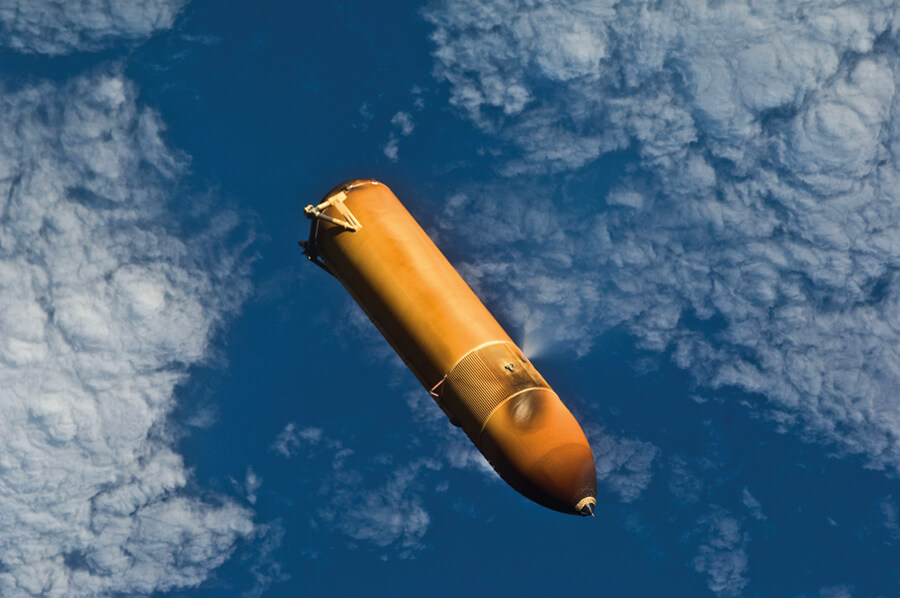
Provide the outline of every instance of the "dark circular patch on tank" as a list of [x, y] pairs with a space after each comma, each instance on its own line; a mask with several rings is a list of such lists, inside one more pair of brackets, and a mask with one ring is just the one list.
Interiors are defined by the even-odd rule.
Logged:
[[529, 389], [511, 398], [503, 407], [509, 411], [510, 419], [515, 426], [522, 430], [527, 430], [542, 425], [542, 420], [546, 410], [546, 391], [542, 389]]

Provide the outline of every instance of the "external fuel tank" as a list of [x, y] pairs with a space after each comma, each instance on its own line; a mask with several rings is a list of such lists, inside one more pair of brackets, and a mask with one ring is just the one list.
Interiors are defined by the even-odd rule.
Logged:
[[388, 187], [374, 180], [354, 180], [335, 188], [317, 205], [309, 205], [304, 212], [311, 221], [310, 240], [301, 243], [308, 257], [340, 281], [453, 423], [461, 428], [502, 478], [524, 496], [550, 509], [573, 514], [592, 515], [596, 500], [596, 473], [591, 449], [579, 424], [555, 393]]

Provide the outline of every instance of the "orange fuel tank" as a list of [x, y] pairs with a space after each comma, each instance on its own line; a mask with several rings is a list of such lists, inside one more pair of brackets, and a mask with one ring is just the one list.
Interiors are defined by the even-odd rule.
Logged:
[[388, 187], [373, 180], [355, 180], [335, 188], [317, 205], [309, 205], [304, 212], [311, 221], [310, 240], [301, 243], [309, 259], [321, 266], [340, 281], [454, 424], [462, 428], [503, 480], [526, 497], [546, 507], [566, 513], [592, 515], [596, 500], [596, 475], [592, 452], [583, 432], [571, 413]]

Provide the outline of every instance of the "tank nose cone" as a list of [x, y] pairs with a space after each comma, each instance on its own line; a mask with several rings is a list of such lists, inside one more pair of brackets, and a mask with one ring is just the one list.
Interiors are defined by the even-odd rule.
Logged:
[[571, 514], [584, 515], [585, 507], [592, 514], [596, 493], [596, 472], [592, 452], [583, 432], [575, 419], [553, 391], [547, 388], [533, 388], [512, 396], [494, 410], [483, 429], [477, 445], [501, 477], [524, 496], [546, 507]]

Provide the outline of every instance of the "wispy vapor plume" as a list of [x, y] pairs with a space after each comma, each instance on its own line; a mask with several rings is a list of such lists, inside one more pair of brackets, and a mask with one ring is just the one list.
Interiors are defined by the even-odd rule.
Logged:
[[136, 40], [148, 37], [157, 31], [170, 28], [178, 14], [187, 0], [80, 0], [76, 2], [65, 0], [0, 0], [0, 44], [21, 52], [59, 55], [79, 51], [91, 51], [101, 49], [118, 39]]
[[160, 136], [162, 124], [156, 114], [136, 105], [134, 88], [117, 72], [102, 72], [58, 86], [47, 83], [4, 91], [0, 116], [0, 311], [0, 595], [83, 596], [141, 594], [197, 585], [232, 552], [237, 539], [253, 532], [251, 513], [228, 499], [203, 500], [184, 493], [189, 474], [164, 425], [173, 404], [175, 386], [186, 377], [186, 366], [202, 362], [210, 351], [210, 338], [224, 318], [235, 311], [248, 291], [239, 250], [228, 240], [238, 222], [234, 213], [206, 211], [197, 203], [204, 225], [194, 233], [180, 232], [168, 215], [168, 197], [186, 160], [166, 147]]
[[[547, 210], [548, 194], [511, 179], [503, 181], [505, 206], [481, 199], [500, 196], [495, 189], [466, 189], [448, 204], [448, 210], [466, 209], [476, 218], [504, 211], [490, 237], [474, 231], [453, 231], [476, 245], [492, 245], [491, 258], [467, 269], [477, 285], [499, 280], [520, 299], [507, 302], [518, 322], [538, 322], [583, 351], [598, 333], [615, 325], [626, 328], [649, 350], [668, 351], [706, 387], [734, 386], [764, 396], [771, 415], [783, 426], [865, 458], [870, 466], [900, 470], [900, 405], [894, 398], [900, 379], [900, 243], [900, 205], [896, 82], [899, 75], [896, 1], [859, 4], [783, 2], [555, 2], [450, 0], [433, 4], [424, 14], [434, 25], [436, 74], [450, 86], [452, 102], [481, 129], [493, 133], [508, 156], [497, 165], [503, 173], [522, 175], [564, 171], [590, 182], [598, 156], [628, 148], [633, 170], [607, 194], [595, 194], [589, 184], [556, 192], [555, 210]], [[518, 259], [520, 247], [544, 229], [547, 250], [534, 259]]]

